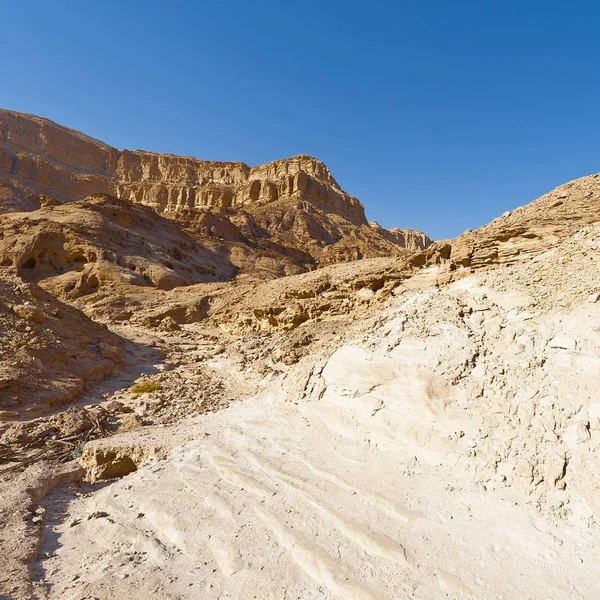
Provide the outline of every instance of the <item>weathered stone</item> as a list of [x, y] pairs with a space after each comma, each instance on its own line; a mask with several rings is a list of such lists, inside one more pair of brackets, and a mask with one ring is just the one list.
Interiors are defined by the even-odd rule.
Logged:
[[557, 349], [563, 349], [573, 351], [576, 349], [577, 343], [576, 341], [563, 334], [556, 334], [548, 343], [549, 347]]
[[12, 308], [14, 313], [22, 318], [34, 323], [40, 324], [44, 323], [46, 319], [44, 313], [37, 307], [29, 305], [14, 305]]
[[566, 444], [572, 447], [588, 441], [590, 438], [589, 423], [580, 421], [569, 425], [566, 429], [563, 438]]
[[103, 343], [99, 345], [100, 347], [101, 356], [106, 359], [113, 360], [119, 360], [121, 355], [120, 349], [112, 345]]
[[516, 463], [514, 469], [515, 474], [522, 478], [529, 479], [533, 478], [533, 467], [529, 461], [525, 458], [520, 458]]

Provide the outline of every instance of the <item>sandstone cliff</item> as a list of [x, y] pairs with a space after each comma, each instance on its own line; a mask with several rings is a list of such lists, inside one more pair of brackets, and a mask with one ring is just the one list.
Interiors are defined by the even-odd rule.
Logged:
[[369, 226], [361, 202], [342, 190], [326, 166], [315, 158], [301, 155], [255, 167], [239, 162], [217, 162], [142, 151], [119, 151], [99, 141], [45, 119], [0, 109], [0, 212], [29, 211], [39, 207], [39, 194], [64, 202], [76, 201], [94, 193], [103, 193], [152, 207], [157, 212], [192, 225], [197, 234], [261, 245], [287, 257], [299, 250], [302, 255], [296, 262], [318, 264], [368, 257], [395, 254], [397, 248], [420, 249], [431, 242], [428, 237], [417, 232], [409, 234]]
[[395, 244], [413, 250], [423, 250], [429, 247], [434, 242], [425, 233], [411, 229], [401, 229], [396, 227], [388, 230], [384, 228], [376, 221], [370, 221], [369, 226], [377, 232], [381, 236]]

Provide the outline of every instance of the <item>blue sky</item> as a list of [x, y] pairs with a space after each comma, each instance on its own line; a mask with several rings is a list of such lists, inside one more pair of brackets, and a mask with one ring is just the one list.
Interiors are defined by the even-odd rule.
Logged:
[[32, 0], [25, 3], [3, 2], [2, 9], [0, 106], [44, 116], [121, 148], [140, 148], [217, 160], [240, 160], [254, 165], [300, 153], [312, 154], [327, 163], [344, 189], [364, 202], [368, 216], [384, 225], [422, 229], [438, 240], [480, 226], [507, 210], [528, 202], [568, 180], [600, 171], [600, 6], [591, 2], [485, 1], [305, 2], [112, 1], [90, 2]]

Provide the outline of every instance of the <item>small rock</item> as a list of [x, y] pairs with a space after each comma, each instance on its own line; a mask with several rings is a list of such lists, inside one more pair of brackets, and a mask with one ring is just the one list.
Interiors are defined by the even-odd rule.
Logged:
[[576, 349], [577, 342], [571, 338], [568, 337], [563, 334], [558, 334], [551, 339], [548, 344], [552, 348], [559, 349], [563, 349], [573, 351]]
[[14, 305], [12, 308], [13, 312], [22, 318], [35, 323], [39, 324], [43, 324], [46, 319], [42, 311], [38, 308], [34, 306], [28, 305]]
[[570, 446], [575, 446], [582, 443], [587, 442], [590, 438], [589, 423], [584, 421], [580, 421], [570, 424], [566, 429], [563, 438], [566, 444]]
[[93, 519], [108, 517], [109, 513], [102, 511], [96, 511], [88, 516], [88, 520]]
[[521, 458], [516, 464], [514, 468], [515, 473], [520, 477], [527, 479], [531, 479], [533, 476], [533, 467], [529, 461], [525, 458]]
[[588, 413], [590, 421], [590, 428], [595, 430], [600, 429], [600, 403], [597, 402], [590, 405], [588, 409]]
[[600, 292], [595, 292], [591, 294], [590, 294], [587, 299], [589, 303], [597, 303], [600, 299]]
[[165, 332], [172, 331], [177, 331], [181, 329], [180, 325], [176, 322], [174, 318], [169, 315], [161, 320], [158, 329]]
[[101, 343], [100, 346], [100, 352], [102, 357], [109, 360], [118, 360], [121, 355], [120, 349], [116, 347], [109, 344]]

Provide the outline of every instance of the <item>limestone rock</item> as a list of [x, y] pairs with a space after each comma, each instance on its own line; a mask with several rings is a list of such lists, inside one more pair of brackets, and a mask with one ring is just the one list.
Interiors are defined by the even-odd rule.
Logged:
[[566, 444], [572, 447], [585, 442], [590, 439], [589, 423], [580, 421], [570, 424], [565, 431], [563, 438]]
[[533, 467], [529, 461], [525, 458], [522, 458], [516, 462], [514, 469], [515, 474], [522, 478], [527, 479], [531, 479], [533, 476]]
[[576, 341], [563, 334], [558, 334], [549, 341], [548, 344], [551, 348], [559, 349], [563, 349], [573, 351], [576, 349], [577, 343]]

